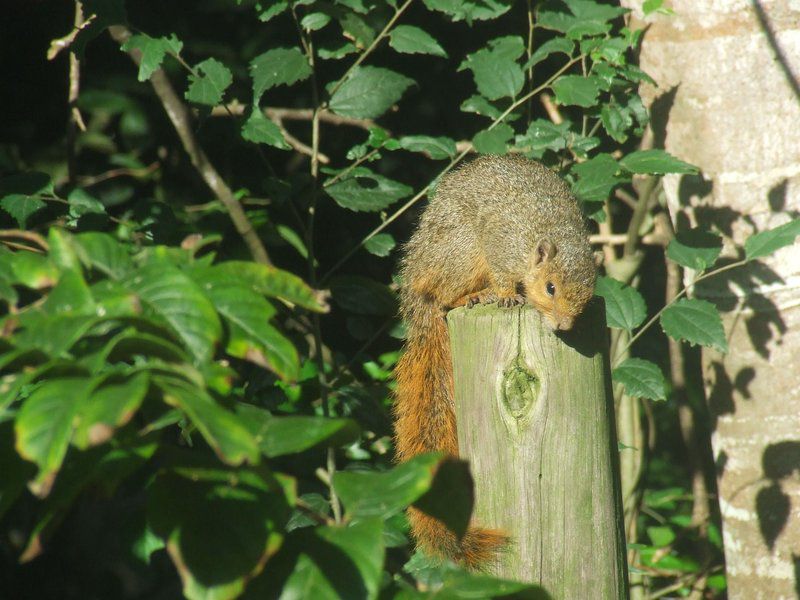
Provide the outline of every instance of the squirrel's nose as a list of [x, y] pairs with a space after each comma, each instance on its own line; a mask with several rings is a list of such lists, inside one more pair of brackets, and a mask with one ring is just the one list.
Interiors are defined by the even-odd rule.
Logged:
[[572, 328], [574, 320], [572, 317], [566, 316], [562, 316], [558, 321], [557, 325], [557, 329], [562, 330], [568, 330]]

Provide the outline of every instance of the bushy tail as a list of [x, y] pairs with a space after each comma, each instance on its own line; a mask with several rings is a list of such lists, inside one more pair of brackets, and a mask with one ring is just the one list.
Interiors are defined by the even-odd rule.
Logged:
[[[406, 349], [396, 368], [397, 388], [395, 406], [395, 429], [397, 456], [401, 461], [428, 451], [443, 451], [453, 456], [458, 456], [458, 446], [453, 399], [452, 361], [446, 324], [439, 308], [433, 305], [417, 306], [410, 314]], [[441, 522], [414, 508], [409, 508], [408, 516], [414, 538], [426, 552], [461, 562], [471, 568], [479, 568], [492, 559], [500, 548], [506, 544], [507, 538], [500, 532], [475, 528], [470, 528], [460, 540]]]

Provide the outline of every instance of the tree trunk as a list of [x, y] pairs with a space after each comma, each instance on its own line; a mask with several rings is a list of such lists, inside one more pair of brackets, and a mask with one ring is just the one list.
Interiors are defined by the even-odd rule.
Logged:
[[[663, 183], [677, 230], [698, 225], [716, 229], [727, 237], [724, 257], [737, 258], [731, 242], [740, 247], [750, 234], [782, 224], [800, 210], [800, 85], [800, 6], [797, 2], [724, 0], [700, 3], [689, 0], [673, 0], [674, 16], [649, 17], [641, 53], [641, 66], [659, 85], [641, 90], [653, 107], [653, 126], [658, 146], [702, 168], [703, 177], [668, 176]], [[717, 471], [730, 599], [798, 598], [800, 565], [800, 365], [800, 246], [785, 248], [769, 258], [722, 275], [696, 290], [696, 295], [712, 300], [721, 308], [730, 346], [728, 355], [703, 350], [704, 379], [712, 423], [712, 443]], [[632, 0], [622, 3], [637, 9], [642, 3]]]
[[514, 543], [495, 568], [495, 574], [540, 584], [555, 598], [585, 598], [588, 589], [596, 600], [627, 598], [626, 562], [618, 474], [618, 458], [608, 360], [608, 341], [602, 302], [594, 302], [571, 330], [556, 335], [546, 326], [540, 314], [529, 306], [511, 310], [492, 307], [453, 310], [448, 316], [454, 369], [456, 415], [460, 454], [469, 459], [476, 487], [476, 522], [482, 526], [499, 528], [509, 533]]

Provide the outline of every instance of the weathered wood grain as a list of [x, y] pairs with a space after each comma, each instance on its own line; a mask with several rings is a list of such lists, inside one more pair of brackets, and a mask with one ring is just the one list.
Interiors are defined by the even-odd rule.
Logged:
[[511, 535], [513, 544], [492, 569], [497, 575], [541, 584], [557, 599], [618, 599], [627, 597], [627, 576], [618, 475], [618, 457], [607, 351], [607, 333], [602, 302], [596, 298], [571, 331], [554, 333], [547, 326], [538, 312], [529, 307], [502, 309], [493, 306], [455, 309], [448, 316], [454, 367], [455, 397], [460, 454], [470, 461], [476, 488], [475, 522], [482, 526], [502, 529]]

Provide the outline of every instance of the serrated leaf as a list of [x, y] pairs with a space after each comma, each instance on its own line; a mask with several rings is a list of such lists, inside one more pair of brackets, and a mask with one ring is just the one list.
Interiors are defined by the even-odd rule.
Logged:
[[424, 3], [428, 9], [445, 13], [451, 17], [454, 22], [463, 21], [470, 23], [477, 20], [487, 20], [494, 19], [508, 12], [513, 4], [513, 0], [424, 0]]
[[447, 53], [432, 36], [425, 31], [417, 27], [406, 25], [400, 25], [391, 30], [389, 45], [397, 51], [403, 53], [413, 54], [417, 53], [422, 54], [429, 54], [443, 57], [447, 57]]
[[21, 229], [25, 229], [27, 225], [27, 221], [29, 217], [46, 206], [45, 202], [37, 198], [20, 194], [7, 194], [0, 201], [0, 205], [9, 215], [15, 219]]
[[250, 66], [251, 75], [253, 79], [254, 106], [258, 106], [263, 93], [268, 89], [280, 85], [291, 85], [310, 76], [312, 71], [305, 55], [296, 47], [290, 48], [276, 48], [268, 51], [258, 56], [251, 61]]
[[291, 147], [286, 141], [278, 125], [266, 117], [261, 110], [256, 106], [247, 120], [242, 127], [242, 137], [246, 140], [256, 143], [264, 143], [274, 147], [290, 151]]
[[168, 263], [156, 262], [144, 266], [132, 274], [125, 283], [126, 288], [138, 295], [146, 305], [169, 324], [198, 362], [208, 361], [214, 353], [214, 347], [221, 337], [222, 327], [214, 307], [199, 288], [187, 275]]
[[800, 233], [800, 219], [794, 219], [794, 220], [772, 229], [760, 232], [749, 237], [745, 242], [745, 255], [748, 260], [752, 260], [770, 255], [781, 248], [794, 244], [797, 237]]
[[177, 55], [181, 52], [183, 44], [173, 33], [169, 38], [165, 37], [153, 38], [145, 34], [132, 35], [120, 48], [124, 51], [129, 52], [133, 50], [138, 50], [142, 53], [138, 71], [138, 80], [141, 82], [147, 81], [156, 70], [160, 68], [164, 58], [167, 53], [171, 53]]
[[572, 171], [578, 178], [571, 188], [573, 192], [580, 200], [592, 202], [606, 200], [614, 187], [620, 183], [623, 179], [617, 175], [619, 168], [617, 161], [609, 154], [601, 153], [582, 163], [575, 164]]
[[667, 251], [668, 258], [687, 268], [702, 271], [713, 265], [721, 253], [722, 247], [722, 239], [717, 235], [701, 228], [696, 228], [679, 232], [674, 239], [670, 241]]
[[37, 476], [29, 485], [32, 491], [38, 496], [46, 496], [49, 492], [67, 451], [72, 434], [74, 419], [85, 402], [92, 383], [91, 379], [79, 377], [50, 379], [35, 389], [23, 403], [15, 421], [16, 448], [21, 456], [37, 465], [39, 469]]
[[239, 404], [236, 411], [243, 417], [243, 422], [254, 437], [264, 455], [270, 458], [298, 453], [324, 444], [329, 447], [335, 447], [358, 439], [359, 429], [358, 424], [351, 419], [301, 416], [273, 416], [263, 409], [251, 405]]
[[604, 298], [607, 324], [611, 327], [625, 329], [629, 331], [640, 325], [646, 317], [646, 305], [640, 293], [634, 288], [609, 277], [602, 276], [597, 279], [595, 290], [595, 294]]
[[557, 103], [564, 105], [574, 105], [586, 108], [592, 107], [596, 104], [600, 91], [600, 86], [596, 77], [592, 76], [566, 75], [562, 75], [553, 83], [552, 87]]
[[355, 211], [366, 211], [373, 212], [382, 210], [399, 200], [410, 195], [414, 189], [406, 185], [374, 173], [364, 168], [359, 168], [346, 178], [326, 187], [325, 191], [342, 207]]
[[329, 102], [329, 106], [332, 111], [343, 116], [368, 119], [379, 117], [401, 98], [406, 89], [413, 84], [413, 80], [389, 69], [374, 67], [357, 67], [334, 93]]
[[97, 199], [81, 188], [76, 188], [67, 195], [67, 200], [70, 206], [69, 215], [76, 219], [86, 214], [106, 214], [105, 206]]
[[396, 241], [391, 234], [381, 233], [368, 239], [364, 245], [365, 249], [372, 254], [381, 257], [386, 257], [396, 245]]
[[353, 53], [357, 52], [355, 45], [346, 41], [335, 47], [320, 47], [318, 53], [320, 58], [326, 60], [336, 60]]
[[483, 96], [475, 95], [464, 101], [460, 107], [461, 111], [474, 113], [494, 119], [497, 119], [502, 114], [500, 110], [495, 107], [487, 100]]
[[665, 309], [660, 319], [662, 328], [667, 335], [679, 341], [686, 341], [693, 345], [698, 344], [713, 348], [723, 353], [728, 352], [728, 345], [720, 315], [715, 305], [708, 301], [697, 299], [682, 299]]
[[613, 371], [613, 378], [624, 386], [626, 393], [630, 396], [638, 398], [645, 398], [655, 400], [666, 400], [666, 382], [662, 372], [657, 365], [649, 361], [637, 358], [628, 358]]
[[226, 89], [231, 85], [233, 78], [229, 69], [220, 62], [213, 58], [209, 58], [195, 66], [195, 73], [189, 75], [190, 84], [185, 95], [186, 100], [200, 104], [214, 106], [221, 103]]
[[226, 470], [209, 468], [184, 468], [160, 472], [148, 491], [148, 524], [156, 535], [162, 539], [183, 583], [183, 595], [190, 600], [227, 600], [241, 596], [247, 582], [263, 570], [267, 560], [277, 552], [283, 540], [283, 531], [290, 514], [289, 506], [295, 502], [294, 483], [287, 478], [244, 469]]
[[456, 155], [456, 145], [454, 139], [447, 137], [435, 137], [419, 135], [413, 136], [405, 136], [399, 139], [399, 144], [402, 148], [410, 151], [423, 153], [435, 160], [451, 158]]
[[513, 128], [505, 123], [501, 123], [493, 128], [482, 131], [475, 135], [472, 141], [474, 147], [476, 151], [482, 154], [505, 154], [509, 142], [514, 134]]
[[526, 147], [533, 151], [548, 149], [557, 152], [564, 150], [567, 146], [567, 139], [569, 135], [569, 123], [567, 122], [556, 124], [548, 120], [541, 119], [537, 119], [531, 122], [525, 134], [521, 136], [517, 139], [517, 146], [522, 147]]
[[525, 47], [521, 37], [515, 36], [508, 36], [494, 39], [490, 41], [487, 48], [467, 56], [459, 67], [459, 71], [466, 69], [471, 70], [478, 90], [481, 95], [490, 100], [495, 100], [507, 97], [516, 97], [522, 89], [524, 82], [524, 74], [521, 67], [516, 61], [524, 52]]
[[225, 409], [204, 390], [182, 380], [153, 376], [153, 383], [161, 389], [166, 403], [183, 411], [209, 445], [223, 462], [232, 465], [239, 465], [246, 461], [255, 465], [259, 459], [259, 451], [254, 437], [237, 415]]
[[698, 168], [683, 161], [660, 149], [652, 149], [636, 151], [620, 159], [619, 164], [624, 168], [632, 173], [651, 174], [664, 174], [668, 173], [695, 174], [698, 172]]
[[43, 208], [47, 204], [38, 197], [43, 196], [52, 196], [54, 192], [53, 184], [48, 174], [38, 172], [25, 172], [5, 177], [0, 180], [0, 207], [15, 219], [22, 230], [26, 227], [28, 218]]
[[266, 23], [288, 9], [290, 3], [286, 0], [272, 0], [258, 6], [259, 11], [258, 16], [259, 20]]
[[571, 56], [574, 49], [574, 42], [566, 38], [561, 37], [557, 37], [547, 41], [539, 46], [538, 46], [524, 66], [525, 70], [531, 68], [545, 59], [553, 53], [562, 53]]
[[601, 121], [607, 133], [616, 141], [622, 143], [626, 141], [628, 136], [627, 132], [634, 122], [629, 110], [614, 104], [604, 104], [601, 109]]

